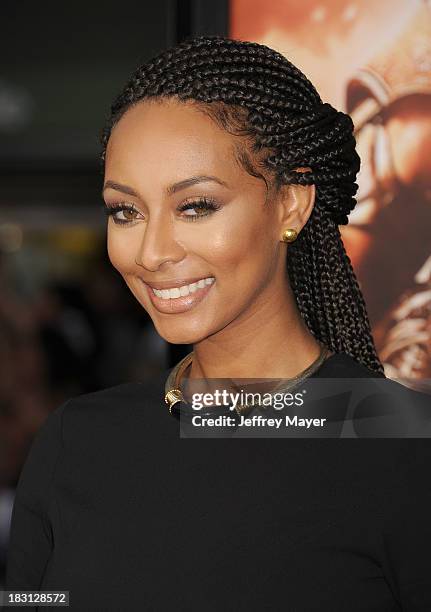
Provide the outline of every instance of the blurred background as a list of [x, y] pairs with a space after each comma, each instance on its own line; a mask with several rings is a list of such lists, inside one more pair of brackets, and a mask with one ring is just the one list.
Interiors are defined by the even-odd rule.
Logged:
[[193, 34], [220, 34], [266, 44], [278, 50], [306, 73], [324, 99], [352, 116], [362, 163], [357, 206], [342, 234], [367, 302], [376, 343], [387, 375], [421, 390], [431, 375], [431, 3], [424, 0], [301, 0], [224, 0], [220, 1], [172, 0], [91, 3], [78, 0], [55, 3], [12, 2], [2, 1], [0, 99], [0, 590], [3, 582], [10, 518], [16, 483], [32, 439], [48, 413], [71, 396], [133, 380], [144, 381], [176, 363], [192, 347], [169, 345], [157, 335], [146, 312], [140, 307], [108, 260], [106, 250], [106, 218], [102, 210], [99, 135], [112, 101], [134, 69], [165, 48]]

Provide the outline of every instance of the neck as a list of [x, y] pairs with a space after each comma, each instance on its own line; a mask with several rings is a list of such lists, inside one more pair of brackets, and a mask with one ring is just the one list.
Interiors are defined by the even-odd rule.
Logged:
[[278, 295], [272, 295], [272, 299], [264, 298], [255, 302], [252, 308], [222, 330], [193, 346], [193, 361], [185, 376], [189, 378], [290, 378], [296, 376], [317, 359], [321, 351], [321, 346], [310, 332], [301, 316], [289, 284], [286, 284]]

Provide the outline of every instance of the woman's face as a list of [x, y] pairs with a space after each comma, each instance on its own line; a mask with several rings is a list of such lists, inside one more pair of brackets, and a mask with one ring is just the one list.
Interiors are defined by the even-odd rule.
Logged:
[[[287, 282], [285, 268], [285, 246], [280, 241], [281, 233], [277, 207], [265, 202], [267, 192], [264, 181], [248, 174], [235, 160], [233, 146], [238, 139], [222, 130], [207, 116], [191, 106], [171, 99], [162, 103], [142, 102], [127, 111], [112, 131], [106, 151], [104, 200], [108, 206], [125, 205], [135, 210], [117, 210], [108, 220], [107, 245], [110, 261], [122, 276], [135, 297], [149, 314], [160, 336], [174, 344], [193, 344], [256, 316], [259, 320], [259, 308], [273, 300], [278, 284]], [[180, 290], [183, 295], [167, 293], [167, 287], [183, 286], [208, 277], [214, 279], [212, 283]], [[163, 297], [152, 296], [150, 285], [165, 286]]]

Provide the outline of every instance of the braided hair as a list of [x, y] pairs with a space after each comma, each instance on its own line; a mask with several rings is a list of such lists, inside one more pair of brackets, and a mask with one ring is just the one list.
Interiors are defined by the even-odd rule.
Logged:
[[[376, 373], [384, 374], [384, 370], [376, 352], [364, 299], [349, 258], [346, 252], [338, 226], [348, 224], [348, 215], [356, 204], [355, 194], [358, 188], [355, 179], [360, 167], [360, 159], [356, 151], [352, 118], [322, 101], [317, 91], [304, 74], [282, 55], [265, 45], [217, 36], [200, 36], [186, 39], [136, 69], [123, 90], [114, 101], [101, 135], [101, 162], [104, 166], [107, 144], [113, 127], [127, 110], [144, 99], [152, 98], [156, 101], [171, 97], [194, 104], [230, 133], [239, 137], [236, 157], [247, 172], [264, 180], [268, 189], [278, 191], [282, 185], [296, 184], [317, 186], [313, 211], [295, 241], [288, 246], [287, 272], [299, 310], [310, 332], [334, 352], [345, 352]], [[311, 171], [295, 171], [301, 167], [309, 167]]]

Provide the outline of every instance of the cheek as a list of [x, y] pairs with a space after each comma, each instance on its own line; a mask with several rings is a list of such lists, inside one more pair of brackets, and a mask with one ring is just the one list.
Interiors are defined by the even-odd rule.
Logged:
[[269, 236], [269, 221], [261, 215], [247, 214], [244, 206], [235, 214], [230, 215], [219, 224], [214, 225], [208, 236], [208, 248], [212, 254], [213, 260], [228, 265], [246, 265], [251, 261], [264, 260], [268, 255], [268, 248], [272, 242]]
[[211, 264], [211, 268], [215, 275], [219, 274], [220, 288], [233, 286], [242, 290], [237, 293], [238, 297], [245, 297], [256, 289], [256, 279], [264, 279], [271, 267], [275, 251], [273, 241], [269, 234], [269, 227], [261, 217], [257, 218], [244, 217], [240, 219], [232, 219], [232, 223], [224, 223], [222, 228], [213, 227], [206, 244], [206, 259]]
[[108, 228], [107, 233], [107, 248], [108, 256], [114, 268], [116, 268], [120, 273], [124, 274], [128, 272], [134, 264], [134, 260], [133, 241], [126, 238], [125, 234], [120, 231], [116, 231], [115, 229]]

